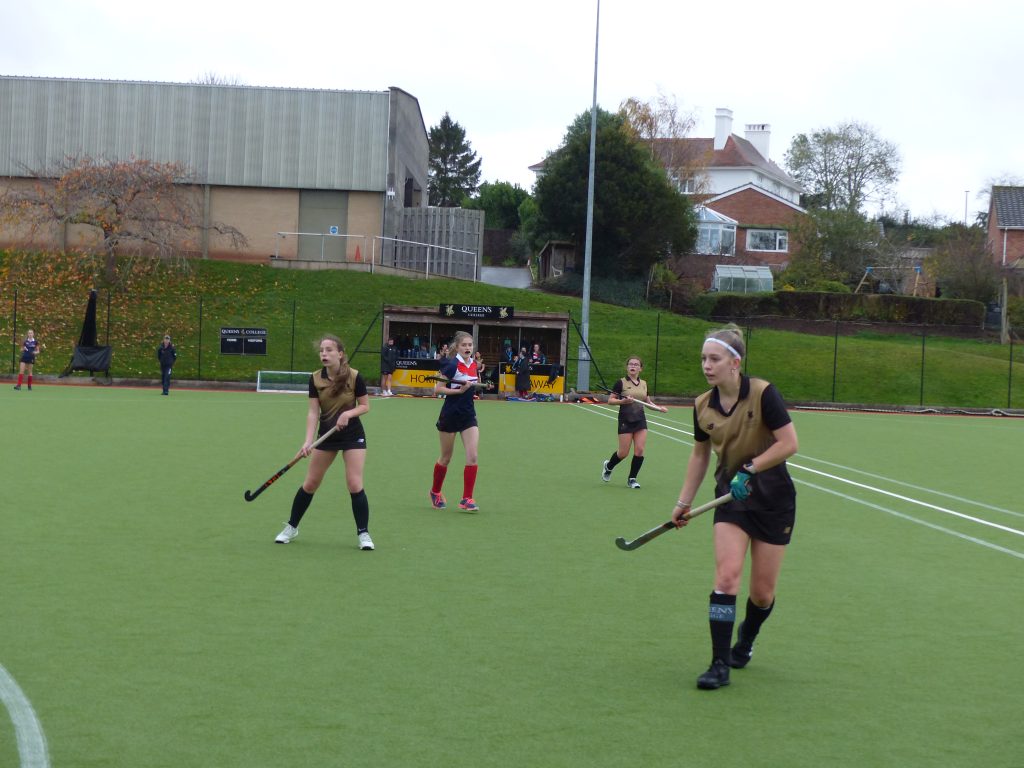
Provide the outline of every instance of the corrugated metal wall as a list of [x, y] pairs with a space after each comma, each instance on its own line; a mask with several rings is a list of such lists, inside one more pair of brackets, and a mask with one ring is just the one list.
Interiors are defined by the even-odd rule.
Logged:
[[0, 149], [0, 176], [26, 176], [26, 168], [38, 172], [69, 154], [111, 159], [145, 158], [163, 162], [179, 162], [192, 169], [203, 183], [228, 186], [385, 191], [387, 181], [389, 92], [326, 91], [226, 86], [27, 78], [0, 76]]

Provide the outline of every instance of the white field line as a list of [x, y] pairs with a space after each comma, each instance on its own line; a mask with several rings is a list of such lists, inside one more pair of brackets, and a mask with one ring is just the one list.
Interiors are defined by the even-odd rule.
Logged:
[[985, 547], [1019, 558], [1024, 560], [1024, 552], [1017, 551], [971, 536], [946, 528], [938, 525], [862, 499], [806, 481], [801, 483], [809, 487], [841, 498], [845, 500], [872, 508], [894, 516], [964, 540]]
[[[1024, 536], [1024, 531], [963, 513], [907, 496], [855, 481], [788, 461], [788, 466], [869, 491], [903, 501], [1019, 536]], [[879, 510], [887, 512], [904, 519], [955, 535], [960, 538], [1017, 556], [1024, 557], [1021, 553], [1006, 549], [970, 536], [962, 535], [902, 513], [864, 501], [858, 500], [837, 491], [829, 490], [805, 480], [797, 480], [813, 488], [822, 490], [845, 499], [850, 499]], [[648, 429], [655, 434], [686, 445], [692, 445], [692, 441], [683, 440], [675, 436]], [[899, 483], [883, 476], [865, 473], [878, 479]], [[611, 419], [617, 418], [609, 413], [600, 413], [596, 414]], [[691, 436], [692, 432], [676, 430]], [[584, 405], [580, 405], [584, 410], [593, 411]], [[813, 461], [821, 461], [810, 457], [805, 457]], [[846, 467], [841, 468], [846, 470], [857, 471]], [[609, 411], [614, 410], [609, 407], [603, 410]], [[993, 511], [1010, 511], [997, 509]]]
[[21, 759], [21, 768], [50, 768], [46, 739], [31, 704], [18, 685], [4, 667], [0, 663], [0, 700], [6, 708], [13, 722], [18, 751]]
[[840, 482], [914, 504], [953, 516], [1020, 536], [1024, 536], [1024, 531], [969, 515], [907, 496], [858, 482], [822, 471], [799, 465], [791, 464], [791, 466]]
[[813, 461], [847, 472], [851, 472], [923, 492], [997, 512], [1017, 517], [1024, 517], [1024, 513], [987, 504], [977, 500], [961, 497], [926, 487], [916, 485], [855, 468], [808, 456], [803, 456], [807, 460]]

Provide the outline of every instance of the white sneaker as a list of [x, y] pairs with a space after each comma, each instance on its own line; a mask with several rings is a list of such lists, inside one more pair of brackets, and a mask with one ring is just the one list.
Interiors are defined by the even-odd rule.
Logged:
[[368, 532], [363, 532], [358, 534], [358, 541], [360, 550], [374, 550], [374, 544]]
[[288, 543], [298, 536], [298, 529], [286, 523], [284, 529], [279, 533], [275, 539], [275, 543], [280, 543], [284, 544]]
[[629, 478], [627, 481], [627, 487], [634, 489], [640, 489], [640, 485], [636, 479], [637, 478]]
[[608, 465], [608, 460], [604, 460], [603, 464], [602, 479], [605, 482], [609, 482], [611, 478], [612, 472]]

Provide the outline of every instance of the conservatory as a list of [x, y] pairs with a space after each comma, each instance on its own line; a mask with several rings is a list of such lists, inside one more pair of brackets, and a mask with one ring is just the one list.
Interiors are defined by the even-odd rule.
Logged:
[[769, 292], [773, 291], [773, 276], [769, 267], [763, 266], [717, 265], [713, 276], [712, 290], [725, 292], [740, 293]]
[[695, 249], [697, 253], [735, 256], [735, 250], [737, 221], [714, 211], [702, 205], [697, 207], [695, 211], [698, 225], [698, 235]]

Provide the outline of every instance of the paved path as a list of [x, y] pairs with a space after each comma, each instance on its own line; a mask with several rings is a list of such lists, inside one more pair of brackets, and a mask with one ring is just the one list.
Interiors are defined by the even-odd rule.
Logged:
[[488, 284], [513, 288], [530, 288], [533, 281], [529, 268], [501, 267], [481, 267], [480, 281]]

